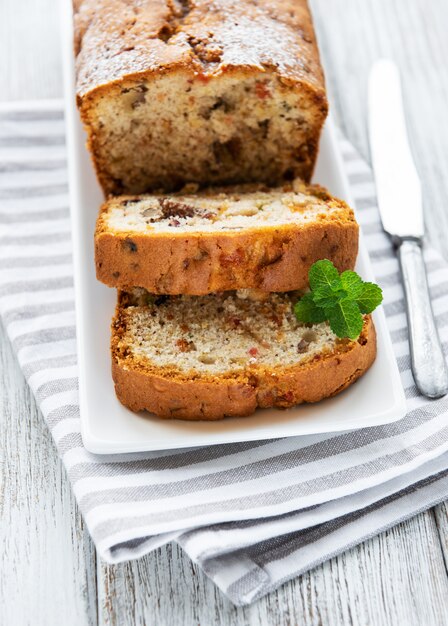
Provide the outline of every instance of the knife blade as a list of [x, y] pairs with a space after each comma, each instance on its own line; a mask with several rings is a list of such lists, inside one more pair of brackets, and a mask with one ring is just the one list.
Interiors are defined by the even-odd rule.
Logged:
[[384, 230], [394, 237], [410, 237], [423, 238], [424, 232], [421, 183], [413, 159], [407, 136], [399, 72], [395, 64], [387, 60], [380, 60], [372, 68], [369, 84], [369, 133], [372, 162], [376, 179], [378, 203]]
[[431, 398], [442, 397], [448, 393], [448, 371], [433, 315], [422, 249], [424, 226], [421, 183], [412, 156], [407, 134], [399, 73], [395, 64], [388, 60], [381, 60], [374, 65], [369, 78], [368, 113], [370, 147], [377, 192], [378, 205], [384, 230], [390, 235], [396, 246], [403, 280], [408, 324], [412, 372], [417, 386], [421, 393]]

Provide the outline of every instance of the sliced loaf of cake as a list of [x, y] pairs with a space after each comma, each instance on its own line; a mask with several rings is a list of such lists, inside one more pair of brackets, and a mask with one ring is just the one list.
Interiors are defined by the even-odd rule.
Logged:
[[197, 295], [242, 288], [257, 288], [267, 291], [287, 291], [306, 287], [309, 267], [319, 258], [329, 258], [339, 270], [353, 269], [358, 251], [358, 227], [351, 209], [343, 202], [330, 196], [324, 189], [297, 181], [272, 189], [259, 185], [250, 185], [170, 195], [153, 195], [111, 198], [102, 208], [97, 223], [95, 239], [96, 270], [98, 279], [110, 286], [125, 289], [129, 287], [143, 287], [154, 293]]
[[133, 411], [147, 410], [161, 417], [195, 420], [212, 420], [230, 416], [244, 416], [253, 413], [257, 407], [288, 407], [305, 402], [314, 402], [339, 393], [360, 377], [371, 366], [376, 354], [376, 336], [371, 316], [365, 316], [362, 333], [357, 340], [338, 339], [326, 322], [310, 326], [297, 321], [293, 308], [298, 295], [284, 294], [269, 294], [247, 291], [194, 297], [188, 296], [155, 296], [142, 289], [135, 289], [129, 293], [121, 292], [112, 326], [112, 368], [117, 398]]

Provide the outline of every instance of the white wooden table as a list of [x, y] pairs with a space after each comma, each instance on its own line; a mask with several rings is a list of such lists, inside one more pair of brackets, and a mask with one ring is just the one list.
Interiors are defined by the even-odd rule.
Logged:
[[[448, 622], [448, 507], [446, 503], [412, 519], [334, 559], [286, 585], [249, 608], [234, 608], [176, 546], [167, 546], [136, 562], [117, 566], [100, 564], [75, 504], [70, 488], [50, 437], [16, 362], [2, 328], [0, 334], [0, 428], [3, 486], [0, 496], [0, 623], [10, 626], [75, 626], [113, 624], [118, 626], [239, 625], [293, 625], [446, 626]], [[448, 236], [448, 0], [312, 0], [333, 110], [342, 129], [367, 158], [366, 85], [369, 68], [374, 59], [386, 55], [396, 59], [403, 73], [407, 112], [418, 166], [425, 188], [429, 238], [448, 259], [446, 243]], [[0, 9], [0, 100], [59, 97], [62, 93], [57, 0], [1, 0]]]

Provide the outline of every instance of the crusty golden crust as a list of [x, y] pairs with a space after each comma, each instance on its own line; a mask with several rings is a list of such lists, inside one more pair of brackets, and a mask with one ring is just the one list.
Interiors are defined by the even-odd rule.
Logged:
[[[354, 268], [358, 250], [359, 228], [352, 211], [346, 203], [333, 197], [322, 186], [301, 184], [300, 190], [323, 201], [333, 209], [326, 214], [325, 206], [317, 219], [307, 222], [249, 228], [239, 231], [176, 232], [174, 226], [171, 233], [150, 231], [130, 235], [112, 230], [107, 225], [106, 214], [110, 208], [123, 203], [137, 201], [140, 197], [126, 196], [110, 200], [102, 206], [97, 222], [95, 236], [96, 278], [109, 286], [125, 290], [132, 287], [142, 287], [153, 293], [172, 295], [202, 295], [214, 292], [251, 288], [273, 292], [281, 292], [302, 289], [308, 286], [308, 272], [311, 265], [322, 257], [331, 260], [340, 271]], [[255, 185], [216, 188], [215, 192], [240, 193], [268, 188]], [[202, 193], [213, 195], [213, 189]]]
[[128, 287], [143, 287], [153, 293], [174, 295], [179, 294], [200, 295], [214, 292], [247, 288], [257, 288], [266, 291], [287, 291], [306, 288], [308, 281], [308, 272], [311, 265], [321, 258], [330, 259], [340, 271], [354, 268], [358, 249], [358, 226], [355, 219], [323, 219], [315, 223], [244, 230], [240, 232], [214, 232], [174, 234], [136, 234], [130, 237], [105, 231], [100, 219], [95, 237], [96, 277], [109, 286], [124, 289]]
[[258, 407], [277, 407], [286, 408], [306, 402], [313, 403], [340, 393], [365, 373], [376, 359], [376, 332], [371, 318], [367, 316], [362, 334], [357, 341], [344, 341], [337, 352], [315, 358], [303, 364], [281, 368], [252, 367], [242, 372], [223, 376], [204, 376], [193, 378], [171, 371], [166, 373], [129, 354], [125, 355], [118, 349], [121, 319], [119, 309], [114, 323], [112, 338], [112, 371], [117, 397], [126, 406], [134, 411], [146, 410], [164, 418], [176, 418], [188, 420], [215, 420], [230, 416], [248, 416]]

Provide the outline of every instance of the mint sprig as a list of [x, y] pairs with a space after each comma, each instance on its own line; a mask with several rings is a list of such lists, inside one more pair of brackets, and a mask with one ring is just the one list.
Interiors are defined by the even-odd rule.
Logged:
[[305, 294], [295, 305], [294, 310], [297, 319], [302, 322], [314, 324], [328, 321], [331, 329], [338, 337], [343, 338], [347, 337], [353, 340], [358, 338], [362, 330], [363, 324], [363, 314], [370, 313], [381, 304], [383, 298], [381, 288], [374, 283], [364, 282], [356, 272], [348, 270], [340, 274], [331, 261], [324, 259], [313, 264], [309, 271], [309, 282], [311, 290]]
[[325, 311], [314, 303], [312, 291], [305, 294], [296, 304], [294, 309], [297, 319], [305, 323], [311, 323], [311, 324], [324, 322], [327, 318]]

